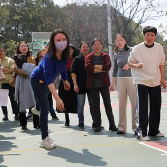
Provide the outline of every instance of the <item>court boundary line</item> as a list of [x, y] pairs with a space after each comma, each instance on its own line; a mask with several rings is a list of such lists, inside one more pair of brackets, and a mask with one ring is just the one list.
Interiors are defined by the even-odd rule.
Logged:
[[[142, 142], [139, 142], [139, 144], [146, 146], [151, 148], [162, 152], [167, 154], [167, 151], [165, 151], [161, 149], [145, 144], [147, 143], [151, 143], [149, 142], [144, 142], [146, 143]], [[163, 141], [167, 141], [167, 140], [162, 140], [163, 143]], [[150, 141], [153, 142], [158, 142], [156, 141]], [[161, 141], [157, 141], [160, 142], [161, 142]]]

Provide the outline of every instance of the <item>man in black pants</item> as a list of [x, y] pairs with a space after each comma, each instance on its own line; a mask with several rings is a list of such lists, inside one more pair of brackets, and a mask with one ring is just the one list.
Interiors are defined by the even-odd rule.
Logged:
[[[143, 29], [143, 33], [145, 41], [141, 43], [134, 47], [130, 54], [130, 56], [128, 60], [128, 65], [132, 68], [132, 72], [133, 82], [136, 86], [136, 112], [137, 134], [137, 138], [142, 141], [146, 141], [150, 140], [148, 136], [151, 136], [162, 137], [165, 135], [159, 131], [160, 118], [161, 102], [161, 86], [162, 84], [164, 88], [166, 88], [166, 84], [164, 78], [164, 67], [165, 57], [164, 53], [163, 48], [159, 43], [154, 42], [156, 37], [157, 30], [155, 27], [147, 26]], [[150, 110], [149, 115], [148, 117], [148, 101], [149, 102], [149, 106]], [[149, 123], [149, 130], [147, 134], [147, 129]]]

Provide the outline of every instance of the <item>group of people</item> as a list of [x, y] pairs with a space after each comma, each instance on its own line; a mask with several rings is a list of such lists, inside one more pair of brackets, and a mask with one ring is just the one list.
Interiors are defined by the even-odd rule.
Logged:
[[[48, 131], [48, 113], [53, 107], [53, 102], [50, 102], [48, 95], [51, 94], [56, 102], [56, 110], [65, 114], [65, 126], [69, 126], [70, 122], [69, 113], [78, 113], [79, 130], [84, 130], [84, 109], [86, 94], [90, 108], [90, 112], [92, 119], [92, 127], [96, 133], [103, 130], [100, 107], [100, 94], [102, 97], [106, 113], [109, 123], [109, 130], [118, 132], [116, 134], [125, 134], [127, 131], [127, 116], [126, 111], [128, 95], [131, 103], [132, 119], [132, 129], [139, 140], [144, 141], [150, 140], [148, 136], [155, 136], [162, 137], [165, 135], [159, 131], [161, 102], [161, 84], [165, 89], [166, 85], [164, 78], [164, 66], [165, 58], [162, 46], [155, 41], [157, 30], [155, 27], [147, 26], [143, 29], [143, 34], [145, 41], [137, 45], [132, 48], [127, 46], [124, 34], [117, 34], [115, 41], [116, 47], [114, 55], [112, 81], [111, 85], [108, 72], [111, 68], [111, 63], [110, 56], [106, 53], [102, 52], [102, 43], [100, 39], [96, 38], [92, 41], [92, 48], [93, 52], [89, 54], [90, 48], [89, 43], [82, 41], [78, 49], [70, 43], [68, 36], [64, 31], [57, 29], [52, 32], [48, 48], [43, 55], [40, 54], [35, 64], [35, 59], [28, 54], [29, 50], [28, 45], [24, 42], [20, 42], [17, 49], [17, 54], [22, 54], [26, 57], [26, 61], [20, 69], [15, 62], [13, 67], [11, 64], [8, 71], [11, 75], [15, 71], [15, 100], [17, 100], [19, 105], [19, 118], [22, 129], [26, 129], [25, 109], [30, 108], [34, 116], [33, 120], [35, 128], [40, 128], [42, 133], [42, 141], [39, 147], [48, 148], [55, 148], [56, 146], [53, 141], [49, 136]], [[113, 91], [117, 80], [119, 104], [119, 119], [118, 128], [116, 126], [112, 109], [110, 95], [110, 91]], [[29, 103], [25, 105], [23, 101], [25, 94], [25, 90], [23, 85], [29, 85], [28, 99]], [[61, 74], [61, 79], [58, 92], [55, 87], [54, 80]], [[18, 117], [18, 113], [14, 109], [15, 117]], [[0, 52], [1, 63], [3, 63], [3, 59]], [[148, 114], [148, 104], [150, 108], [149, 117]], [[146, 131], [149, 123], [149, 132]]]
[[[121, 34], [116, 35], [116, 48], [114, 56], [114, 66], [112, 78], [112, 83], [110, 87], [110, 91], [114, 90], [115, 81], [117, 75], [117, 80], [119, 103], [119, 118], [118, 129], [117, 134], [125, 134], [127, 127], [127, 118], [126, 111], [127, 99], [128, 95], [130, 100], [131, 105], [132, 117], [132, 129], [137, 136], [138, 139], [142, 141], [150, 141], [149, 136], [163, 137], [165, 135], [159, 131], [160, 118], [161, 104], [161, 85], [165, 90], [166, 86], [164, 75], [164, 69], [165, 57], [164, 53], [163, 48], [160, 44], [155, 42], [157, 31], [156, 27], [149, 26], [143, 27], [143, 34], [145, 41], [131, 48], [126, 45], [125, 35]], [[149, 130], [147, 129], [149, 124]]]

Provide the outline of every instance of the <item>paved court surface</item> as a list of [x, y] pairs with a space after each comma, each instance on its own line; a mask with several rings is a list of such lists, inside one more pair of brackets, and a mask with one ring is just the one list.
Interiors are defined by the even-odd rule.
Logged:
[[[108, 130], [108, 122], [102, 101], [101, 102], [102, 124], [106, 129], [98, 133], [93, 131], [91, 127], [92, 122], [89, 111], [88, 103], [86, 101], [85, 112], [85, 131], [78, 131], [78, 119], [76, 114], [70, 114], [70, 122], [71, 126], [67, 129], [64, 125], [64, 114], [58, 113], [59, 121], [52, 121], [49, 115], [49, 126], [50, 136], [55, 142], [58, 148], [49, 150], [39, 148], [39, 144], [41, 140], [40, 131], [33, 128], [32, 120], [28, 120], [28, 130], [22, 131], [18, 121], [14, 121], [10, 105], [8, 102], [9, 114], [9, 121], [3, 122], [2, 119], [3, 116], [0, 110], [0, 167], [50, 167], [54, 166], [61, 167], [84, 167], [88, 166], [125, 167], [167, 167], [167, 93], [162, 93], [162, 109], [160, 131], [164, 133], [166, 137], [152, 137], [150, 142], [139, 142], [135, 137], [131, 129], [131, 114], [130, 105], [127, 106], [128, 118], [128, 125], [127, 134], [123, 135], [118, 135], [114, 132]], [[118, 104], [117, 91], [111, 92], [111, 98], [116, 125], [118, 122]]]

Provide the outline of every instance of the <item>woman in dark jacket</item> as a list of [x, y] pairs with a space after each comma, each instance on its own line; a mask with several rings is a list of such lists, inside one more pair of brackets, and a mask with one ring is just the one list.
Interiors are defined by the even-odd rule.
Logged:
[[[29, 113], [30, 112], [32, 107], [35, 106], [35, 101], [33, 92], [31, 87], [30, 80], [29, 76], [25, 74], [22, 68], [22, 65], [21, 67], [19, 62], [19, 65], [17, 61], [17, 64], [15, 59], [14, 71], [16, 75], [17, 74], [15, 82], [15, 100], [18, 100], [19, 107], [19, 111], [20, 125], [22, 126], [22, 130], [26, 130], [27, 128], [27, 122], [26, 113], [26, 109], [29, 109]], [[21, 54], [25, 56], [23, 57], [22, 55], [22, 61], [23, 63], [23, 58], [25, 59], [24, 62], [27, 63], [32, 63], [36, 67], [35, 58], [31, 56], [28, 45], [25, 41], [20, 41], [18, 45], [16, 51], [16, 55], [17, 55]], [[28, 92], [30, 94], [25, 94]], [[20, 81], [21, 82], [16, 82], [16, 81]], [[27, 91], [26, 93], [24, 92]], [[28, 100], [29, 97], [29, 102]], [[29, 90], [28, 88], [29, 86]]]
[[70, 44], [70, 53], [68, 62], [66, 67], [67, 71], [67, 77], [71, 87], [68, 91], [64, 89], [64, 85], [62, 80], [61, 80], [59, 85], [58, 94], [63, 101], [65, 106], [65, 111], [64, 109], [65, 117], [65, 126], [69, 126], [69, 121], [70, 123], [69, 117], [69, 113], [77, 113], [77, 96], [75, 92], [74, 91], [74, 87], [72, 79], [70, 69], [71, 71], [72, 60], [73, 62], [74, 57], [78, 56], [79, 55], [79, 51], [74, 45]]
[[108, 71], [109, 71], [111, 67], [111, 63], [110, 58], [108, 54], [101, 51], [102, 49], [102, 43], [100, 39], [95, 38], [92, 43], [92, 46], [93, 52], [86, 57], [85, 64], [85, 68], [88, 74], [87, 79], [87, 88], [91, 89], [91, 91], [93, 102], [95, 116], [96, 122], [96, 126], [95, 132], [97, 132], [101, 131], [101, 122], [100, 103], [100, 94], [102, 96], [106, 112], [109, 122], [109, 130], [115, 131], [119, 130], [118, 129], [115, 125], [114, 117], [112, 111], [110, 96], [109, 91], [110, 81]]
[[82, 42], [80, 46], [80, 50], [81, 52], [78, 56], [74, 58], [71, 69], [71, 73], [74, 85], [74, 90], [77, 94], [78, 103], [77, 107], [77, 111], [79, 120], [79, 130], [84, 130], [84, 108], [86, 96], [87, 93], [87, 95], [90, 108], [90, 112], [92, 117], [93, 122], [92, 124], [92, 128], [94, 128], [96, 127], [95, 120], [94, 116], [93, 103], [91, 95], [90, 90], [86, 88], [87, 73], [85, 69], [85, 59], [89, 52], [89, 47], [88, 43], [84, 42]]

